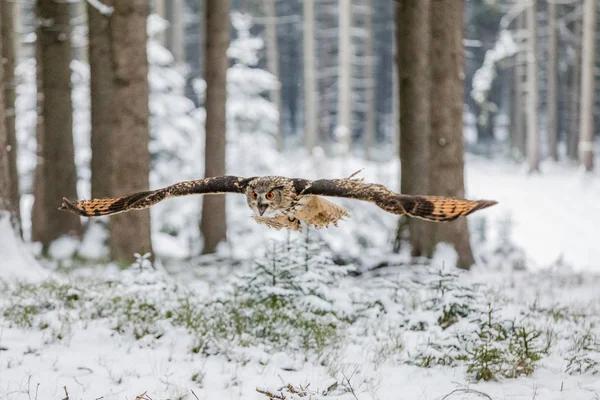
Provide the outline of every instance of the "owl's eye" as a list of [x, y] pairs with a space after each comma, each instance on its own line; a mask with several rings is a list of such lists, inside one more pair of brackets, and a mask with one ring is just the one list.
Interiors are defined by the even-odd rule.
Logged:
[[274, 193], [271, 191], [270, 191], [266, 194], [265, 198], [268, 200], [272, 200], [274, 197]]
[[253, 199], [257, 199], [257, 194], [256, 192], [252, 192], [251, 196]]

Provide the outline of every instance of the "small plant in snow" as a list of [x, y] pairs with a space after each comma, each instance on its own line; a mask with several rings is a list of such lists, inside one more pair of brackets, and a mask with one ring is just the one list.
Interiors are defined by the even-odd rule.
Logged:
[[476, 380], [490, 380], [502, 377], [509, 378], [514, 378], [524, 375], [530, 375], [534, 371], [536, 362], [540, 360], [544, 352], [540, 337], [543, 333], [530, 326], [519, 324], [513, 321], [499, 319], [498, 312], [489, 305], [486, 313], [477, 322], [477, 327], [471, 334], [459, 334], [460, 348], [462, 353], [458, 358], [466, 364], [468, 373]]
[[600, 339], [593, 333], [588, 331], [576, 335], [571, 349], [567, 354], [566, 360], [569, 361], [565, 371], [572, 375], [576, 375], [588, 373], [596, 375], [600, 373]]
[[422, 306], [421, 313], [414, 313], [405, 323], [408, 329], [419, 331], [425, 330], [434, 324], [445, 330], [462, 319], [480, 313], [483, 302], [483, 298], [479, 291], [481, 285], [461, 282], [461, 272], [455, 269], [428, 267], [424, 267], [413, 281], [415, 291], [419, 292], [419, 302]]
[[300, 352], [304, 357], [312, 353], [322, 355], [325, 350], [338, 343], [340, 332], [351, 318], [343, 308], [337, 306], [340, 293], [336, 293], [339, 279], [347, 273], [347, 269], [334, 264], [323, 245], [312, 239], [311, 233], [302, 241], [271, 242], [265, 257], [257, 261], [252, 271], [240, 277], [234, 285], [230, 293], [206, 305], [200, 313], [194, 311], [177, 314], [180, 321], [192, 321], [199, 328], [198, 343], [194, 350], [210, 353], [228, 351], [233, 341], [243, 347], [259, 346], [269, 351], [284, 350], [293, 353]]

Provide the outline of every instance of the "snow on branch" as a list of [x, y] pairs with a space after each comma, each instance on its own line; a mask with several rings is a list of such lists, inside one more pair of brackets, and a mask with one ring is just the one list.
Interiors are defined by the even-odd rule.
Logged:
[[114, 7], [106, 5], [99, 0], [87, 0], [87, 2], [103, 15], [108, 16], [112, 15], [114, 11]]
[[471, 96], [477, 103], [482, 104], [486, 102], [487, 94], [490, 90], [493, 82], [497, 75], [496, 66], [499, 62], [513, 55], [518, 51], [518, 47], [514, 41], [509, 31], [504, 30], [500, 32], [499, 37], [494, 47], [486, 52], [483, 64], [475, 73], [473, 77]]

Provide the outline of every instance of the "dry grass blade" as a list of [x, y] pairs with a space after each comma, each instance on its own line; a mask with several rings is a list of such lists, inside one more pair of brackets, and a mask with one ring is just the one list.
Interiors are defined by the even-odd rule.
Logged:
[[256, 388], [256, 391], [259, 393], [263, 394], [269, 398], [270, 399], [286, 400], [286, 397], [282, 394], [284, 393], [277, 394], [269, 391], [265, 389]]
[[456, 394], [464, 394], [468, 393], [470, 394], [474, 394], [478, 396], [489, 400], [493, 400], [488, 394], [476, 390], [470, 389], [456, 389], [444, 396], [441, 400], [449, 399], [451, 395], [452, 396]]
[[136, 400], [152, 400], [152, 398], [147, 395], [147, 391], [139, 395], [134, 399]]

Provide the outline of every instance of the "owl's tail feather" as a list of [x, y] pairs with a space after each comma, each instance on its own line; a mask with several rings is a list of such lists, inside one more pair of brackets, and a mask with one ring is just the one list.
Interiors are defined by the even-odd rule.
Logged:
[[479, 200], [475, 201], [438, 196], [403, 196], [402, 203], [407, 215], [413, 217], [436, 222], [445, 222], [452, 221], [460, 217], [469, 215], [476, 211], [484, 209], [497, 204], [497, 201], [485, 200]]

